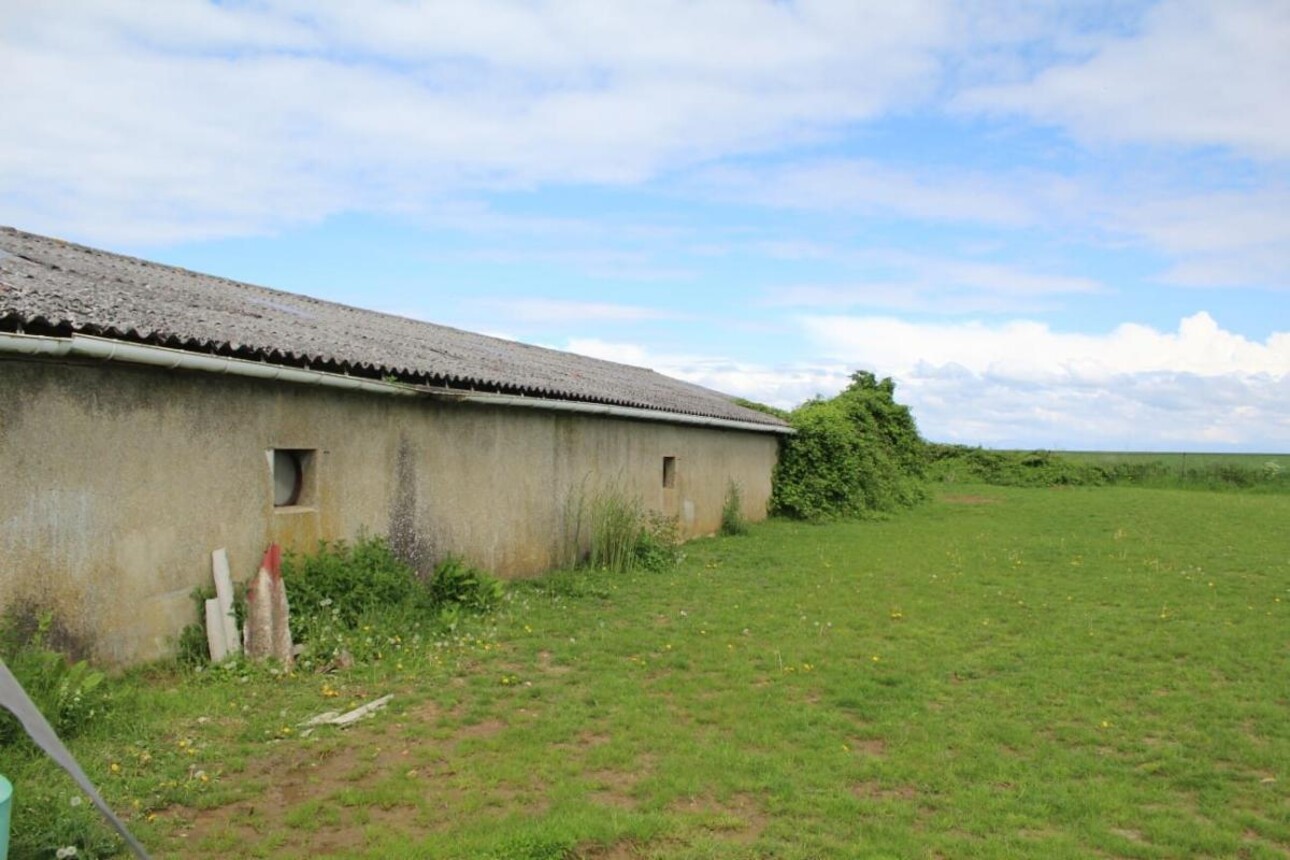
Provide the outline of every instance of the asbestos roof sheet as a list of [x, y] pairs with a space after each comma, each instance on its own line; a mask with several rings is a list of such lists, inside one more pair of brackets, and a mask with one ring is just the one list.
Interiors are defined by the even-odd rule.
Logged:
[[649, 369], [595, 359], [233, 281], [0, 227], [0, 328], [73, 332], [370, 377], [394, 376], [403, 381], [631, 407], [750, 422], [777, 429], [784, 426], [780, 419], [738, 405], [727, 395], [662, 375]]

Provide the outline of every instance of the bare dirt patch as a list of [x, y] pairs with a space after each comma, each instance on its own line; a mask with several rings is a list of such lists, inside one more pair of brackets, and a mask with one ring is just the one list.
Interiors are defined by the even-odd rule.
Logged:
[[883, 739], [877, 738], [851, 738], [848, 744], [853, 751], [863, 755], [874, 757], [882, 757], [886, 755], [887, 749], [887, 744]]
[[[423, 741], [401, 734], [407, 723], [440, 716], [432, 703], [409, 713], [398, 726], [347, 731], [343, 736], [285, 745], [251, 764], [245, 772], [225, 777], [263, 786], [262, 790], [244, 792], [245, 799], [210, 809], [174, 806], [157, 814], [175, 822], [178, 841], [188, 851], [231, 856], [247, 845], [261, 843], [270, 834], [283, 845], [311, 856], [360, 854], [373, 830], [387, 833], [434, 832], [452, 827], [450, 777], [453, 772], [452, 751], [461, 741], [493, 737], [507, 727], [501, 720], [491, 719], [458, 728], [449, 738], [427, 747]], [[540, 815], [547, 807], [546, 792], [543, 786], [502, 785], [491, 788], [489, 805], [506, 813], [517, 809]], [[381, 799], [356, 804], [344, 802], [355, 793], [373, 792]]]
[[997, 498], [968, 494], [959, 494], [942, 496], [942, 501], [948, 504], [965, 505], [982, 505], [997, 504], [1001, 501]]
[[627, 841], [620, 841], [609, 845], [599, 844], [587, 844], [578, 846], [574, 854], [581, 860], [632, 860], [644, 856], [641, 852], [642, 848], [635, 843]]
[[906, 785], [892, 786], [886, 785], [876, 780], [867, 780], [853, 785], [851, 789], [852, 794], [858, 798], [867, 799], [896, 799], [906, 801], [915, 800], [919, 795], [915, 787]]
[[594, 771], [586, 775], [596, 789], [589, 793], [589, 799], [600, 805], [623, 809], [635, 809], [638, 804], [634, 794], [634, 789], [653, 769], [653, 760], [647, 757], [633, 771], [623, 771], [606, 769]]
[[455, 741], [485, 739], [490, 738], [500, 733], [506, 728], [506, 724], [500, 720], [493, 718], [462, 727], [454, 735]]
[[1134, 843], [1142, 844], [1146, 842], [1145, 836], [1142, 832], [1135, 829], [1121, 828], [1111, 828], [1109, 831], [1115, 835]]
[[771, 820], [756, 796], [743, 793], [720, 799], [707, 795], [681, 798], [669, 805], [669, 810], [695, 816], [703, 827], [733, 842], [744, 844], [756, 842]]
[[564, 675], [571, 671], [571, 667], [555, 663], [553, 659], [553, 654], [549, 651], [545, 651], [538, 652], [537, 659], [537, 668], [545, 674], [558, 675]]
[[[371, 787], [397, 769], [406, 769], [409, 750], [363, 745], [346, 746], [296, 747], [287, 752], [265, 757], [257, 769], [273, 775], [268, 787], [258, 797], [211, 809], [173, 807], [158, 814], [187, 824], [178, 835], [191, 846], [247, 845], [262, 841], [266, 834], [294, 833], [311, 854], [341, 853], [361, 847], [364, 842], [363, 829], [346, 820], [352, 815], [334, 807], [305, 827], [294, 826], [290, 818], [303, 807], [334, 796], [341, 789]], [[394, 808], [377, 814], [399, 821], [410, 818], [413, 810]]]

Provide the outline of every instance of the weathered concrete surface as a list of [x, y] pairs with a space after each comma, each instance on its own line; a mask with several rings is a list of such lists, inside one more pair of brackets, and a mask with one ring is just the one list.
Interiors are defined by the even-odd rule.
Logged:
[[[569, 502], [615, 482], [649, 506], [679, 518], [687, 537], [716, 531], [728, 480], [740, 482], [746, 518], [763, 519], [778, 445], [775, 435], [539, 411], [435, 402], [122, 366], [88, 365], [0, 359], [0, 606], [33, 605], [51, 609], [64, 626], [90, 643], [96, 658], [119, 664], [168, 654], [180, 629], [197, 618], [190, 591], [208, 581], [210, 551], [226, 546], [236, 581], [246, 581], [270, 542], [305, 551], [321, 540], [386, 533], [405, 555], [427, 565], [451, 552], [503, 577], [538, 573], [559, 563]], [[270, 453], [275, 447], [310, 451], [300, 505], [274, 509]], [[676, 487], [663, 488], [662, 461], [677, 457]]]

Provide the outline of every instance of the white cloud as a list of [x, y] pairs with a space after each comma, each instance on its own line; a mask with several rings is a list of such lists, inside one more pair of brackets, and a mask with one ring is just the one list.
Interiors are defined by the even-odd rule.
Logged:
[[1181, 321], [1176, 332], [1163, 332], [1144, 325], [1124, 324], [1105, 334], [1064, 334], [1036, 322], [924, 324], [874, 317], [805, 317], [800, 321], [823, 355], [896, 378], [927, 436], [946, 441], [1025, 447], [1161, 449], [1236, 446], [1247, 450], [1284, 448], [1290, 423], [1290, 332], [1274, 333], [1261, 343], [1226, 331], [1203, 311]]
[[1258, 285], [1275, 289], [1290, 290], [1290, 190], [1273, 187], [1254, 190], [1185, 194], [1167, 194], [1134, 199], [1122, 198], [1107, 205], [1106, 217], [1112, 225], [1167, 253], [1175, 262], [1159, 277], [1165, 282], [1188, 286]]
[[1189, 146], [1223, 146], [1254, 157], [1278, 159], [1290, 158], [1290, 113], [1285, 110], [1290, 63], [1290, 4], [1260, 0], [1167, 0], [1150, 8], [1137, 33], [1107, 39], [1083, 59], [1046, 68], [1027, 82], [982, 86], [963, 94], [958, 103], [966, 109], [1023, 113], [1067, 128], [1088, 139], [1117, 142], [1130, 141]]
[[643, 346], [636, 344], [606, 341], [594, 338], [575, 338], [570, 340], [562, 347], [554, 347], [590, 357], [636, 366], [649, 366], [664, 372], [658, 364], [659, 357], [654, 356]]
[[925, 435], [938, 441], [1011, 448], [1196, 451], [1229, 449], [1268, 452], [1283, 451], [1290, 428], [1290, 376], [1201, 376], [1184, 373], [1126, 374], [1100, 385], [1037, 385], [1005, 377], [978, 375], [947, 367], [924, 367], [899, 377], [898, 399], [910, 404]]
[[919, 367], [955, 365], [975, 374], [1046, 383], [1061, 380], [1101, 383], [1121, 375], [1161, 372], [1194, 374], [1203, 376], [1267, 374], [1277, 376], [1290, 375], [1290, 332], [1277, 333], [1260, 343], [1222, 329], [1209, 314], [1201, 312], [1182, 320], [1176, 332], [1161, 332], [1147, 326], [1126, 323], [1106, 334], [1081, 334], [1054, 332], [1047, 324], [1022, 320], [993, 326], [975, 322], [943, 324], [910, 322], [891, 318], [806, 316], [800, 321], [822, 354], [873, 364], [888, 373], [908, 372]]
[[[682, 191], [771, 206], [1018, 230], [1040, 228], [1147, 243], [1170, 256], [1162, 279], [1172, 283], [1287, 285], [1289, 274], [1285, 186], [1189, 195], [1141, 187], [1098, 189], [1096, 178], [1030, 170], [898, 166], [872, 158], [783, 159], [754, 169], [729, 163], [743, 154], [791, 153], [797, 143], [850, 138], [865, 123], [953, 99], [956, 86], [976, 86], [961, 101], [976, 110], [1016, 112], [1116, 139], [1229, 145], [1243, 152], [1290, 152], [1285, 99], [1289, 6], [1245, 1], [1158, 3], [1139, 21], [1138, 6], [1038, 4], [1019, 9], [980, 0], [854, 3], [849, 0], [749, 3], [710, 0], [615, 4], [578, 0], [550, 3], [297, 0], [218, 4], [196, 0], [87, 0], [73, 5], [11, 0], [0, 28], [0, 94], [11, 133], [0, 140], [0, 221], [95, 242], [156, 243], [281, 230], [347, 212], [396, 213], [479, 233], [527, 220], [523, 230], [582, 233], [600, 242], [595, 225], [575, 218], [507, 216], [467, 200], [501, 190], [524, 191], [556, 185], [631, 185], [670, 177]], [[601, 264], [576, 248], [566, 261], [595, 275], [629, 272], [650, 279], [687, 275], [674, 266]], [[957, 310], [1043, 310], [1033, 291], [1029, 303], [950, 297]], [[904, 308], [904, 290], [892, 289], [878, 306]]]
[[822, 359], [773, 365], [708, 356], [668, 354], [634, 343], [574, 338], [563, 347], [580, 354], [652, 368], [671, 376], [787, 409], [817, 395], [831, 396], [845, 387], [853, 370], [864, 369], [897, 380], [897, 400], [910, 405], [923, 434], [932, 440], [1012, 448], [1282, 451], [1290, 434], [1290, 332], [1275, 333], [1260, 343], [1227, 332], [1203, 311], [1183, 320], [1173, 333], [1127, 323], [1101, 336], [1058, 333], [1041, 324], [1021, 321], [997, 326], [916, 324], [881, 318], [801, 318], [802, 328], [816, 339]]
[[0, 142], [0, 203], [7, 218], [98, 239], [149, 241], [264, 231], [352, 210], [401, 211], [464, 189], [528, 188], [544, 182], [633, 183], [676, 167], [801, 140], [928, 94], [937, 77], [937, 51], [953, 35], [942, 2], [858, 5], [816, 0], [793, 5], [698, 2], [643, 4], [404, 3], [278, 2], [221, 5], [177, 0], [160, 12], [137, 0], [60, 6], [26, 1], [7, 9], [0, 37], [0, 89], [11, 134]]
[[560, 348], [583, 355], [638, 366], [649, 367], [661, 373], [732, 395], [747, 398], [788, 410], [817, 395], [832, 395], [845, 386], [850, 371], [844, 365], [836, 363], [764, 365], [711, 356], [670, 354], [654, 351], [640, 344], [608, 341], [592, 338], [573, 338]]

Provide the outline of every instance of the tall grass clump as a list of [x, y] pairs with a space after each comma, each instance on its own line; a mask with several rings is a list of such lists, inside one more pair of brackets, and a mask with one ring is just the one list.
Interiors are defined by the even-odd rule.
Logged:
[[878, 380], [870, 372], [855, 372], [848, 387], [834, 398], [810, 400], [790, 413], [789, 421], [797, 433], [785, 438], [773, 479], [771, 512], [796, 519], [821, 520], [862, 516], [910, 507], [928, 498], [923, 475], [924, 445], [908, 407], [894, 402], [895, 383], [889, 378]]
[[742, 510], [742, 489], [740, 484], [731, 478], [727, 484], [722, 511], [720, 532], [725, 535], [734, 536], [746, 534], [748, 530], [748, 524]]
[[585, 483], [566, 500], [563, 542], [561, 553], [564, 565], [570, 568], [582, 565], [595, 569], [623, 573], [641, 569], [658, 572], [680, 561], [680, 528], [675, 518], [647, 509], [641, 498], [626, 491], [619, 482], [611, 482], [588, 494]]
[[625, 572], [635, 568], [635, 546], [642, 527], [645, 515], [643, 504], [639, 497], [630, 496], [618, 486], [611, 486], [596, 493], [591, 503], [590, 518], [590, 541], [588, 553], [588, 563], [593, 567]]

